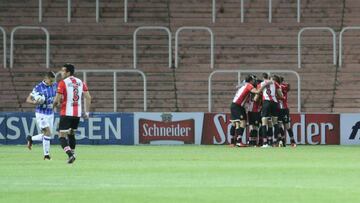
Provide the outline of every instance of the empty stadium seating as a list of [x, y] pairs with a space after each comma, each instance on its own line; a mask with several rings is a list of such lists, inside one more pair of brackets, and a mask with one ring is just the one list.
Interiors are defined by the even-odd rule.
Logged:
[[[273, 0], [272, 24], [268, 22], [268, 1], [258, 0], [245, 1], [244, 24], [240, 20], [240, 0], [218, 1], [216, 5], [216, 23], [211, 22], [211, 0], [147, 0], [128, 1], [128, 23], [124, 22], [123, 1], [100, 0], [100, 21], [96, 24], [95, 15], [95, 0], [86, 0], [72, 1], [71, 23], [67, 23], [67, 1], [59, 0], [43, 1], [43, 22], [38, 23], [38, 1], [2, 0], [0, 7], [0, 25], [6, 29], [9, 38], [11, 30], [16, 26], [23, 25], [42, 26], [48, 29], [51, 35], [51, 70], [57, 71], [65, 62], [73, 63], [80, 69], [133, 69], [133, 31], [140, 26], [164, 26], [170, 28], [174, 40], [176, 30], [182, 26], [205, 26], [211, 28], [215, 36], [215, 69], [210, 69], [210, 55], [209, 34], [204, 31], [183, 31], [179, 39], [179, 66], [175, 69], [168, 68], [167, 36], [163, 31], [149, 30], [139, 32], [138, 41], [138, 68], [146, 74], [148, 82], [148, 111], [208, 111], [208, 77], [213, 70], [263, 69], [268, 70], [276, 69], [297, 71], [302, 78], [301, 93], [302, 112], [350, 112], [359, 111], [360, 101], [356, 94], [359, 53], [356, 41], [360, 31], [350, 31], [344, 35], [344, 66], [332, 65], [332, 35], [323, 31], [308, 31], [303, 34], [302, 59], [302, 69], [297, 68], [297, 34], [302, 27], [332, 27], [337, 33], [345, 26], [356, 26], [360, 3], [354, 0], [349, 1], [337, 0], [322, 0], [302, 1], [301, 23], [296, 22], [296, 0]], [[9, 96], [0, 100], [0, 110], [5, 111], [31, 111], [33, 106], [25, 104], [25, 98], [32, 88], [41, 78], [41, 73], [45, 71], [45, 38], [40, 31], [19, 31], [15, 37], [14, 69], [1, 69], [1, 91]], [[140, 76], [133, 74], [119, 74], [117, 82], [118, 92], [118, 111], [143, 111], [142, 82]], [[94, 98], [93, 111], [113, 111], [112, 74], [89, 74], [87, 80]], [[238, 74], [222, 74], [214, 77], [213, 86], [213, 112], [228, 112], [228, 108], [234, 93]], [[297, 111], [296, 78], [289, 74], [284, 74], [291, 84], [293, 90], [290, 94], [291, 111]]]

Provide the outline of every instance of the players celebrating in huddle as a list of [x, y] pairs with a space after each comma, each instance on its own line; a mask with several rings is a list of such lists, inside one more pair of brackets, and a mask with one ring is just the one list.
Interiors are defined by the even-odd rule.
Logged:
[[[232, 125], [230, 131], [231, 141], [230, 146], [237, 146], [241, 147], [252, 146], [260, 146], [265, 148], [272, 146], [285, 146], [285, 128], [289, 135], [292, 147], [296, 147], [293, 132], [290, 126], [289, 110], [287, 104], [287, 94], [290, 89], [290, 85], [284, 81], [284, 78], [276, 75], [269, 77], [268, 73], [263, 73], [263, 80], [257, 80], [255, 75], [248, 75], [243, 83], [239, 86], [230, 108], [231, 112], [231, 120]], [[250, 133], [248, 145], [242, 142], [242, 138], [247, 119], [250, 129]]]
[[[254, 87], [256, 79], [257, 78], [253, 75], [248, 75], [245, 80], [244, 82], [238, 89], [231, 105], [231, 120], [232, 125], [230, 130], [231, 142], [232, 145], [236, 145], [240, 147], [246, 146], [241, 142], [243, 133], [246, 126], [246, 122], [247, 118], [246, 114], [245, 105], [248, 101], [248, 99], [251, 93], [256, 94], [258, 94], [263, 91], [264, 88], [268, 85], [270, 85], [268, 83], [259, 89], [257, 89]], [[236, 137], [235, 135], [236, 132]]]

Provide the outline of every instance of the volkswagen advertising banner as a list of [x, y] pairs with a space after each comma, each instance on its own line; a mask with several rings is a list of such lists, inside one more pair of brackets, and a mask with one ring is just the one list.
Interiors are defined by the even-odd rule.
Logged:
[[[132, 145], [134, 144], [133, 127], [133, 113], [93, 113], [88, 120], [81, 119], [80, 122], [79, 127], [76, 133], [76, 138], [79, 144], [117, 144]], [[27, 143], [25, 139], [27, 135], [35, 135], [41, 133], [36, 124], [35, 113], [0, 113], [0, 144], [23, 144]], [[53, 132], [55, 132], [52, 138], [52, 143], [58, 143], [58, 137], [57, 130], [59, 122], [59, 116], [55, 115]]]

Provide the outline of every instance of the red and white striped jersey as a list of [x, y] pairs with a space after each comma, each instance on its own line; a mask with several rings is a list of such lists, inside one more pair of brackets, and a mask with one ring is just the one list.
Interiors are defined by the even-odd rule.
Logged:
[[63, 99], [61, 103], [61, 108], [60, 115], [63, 116], [68, 116], [81, 117], [82, 109], [82, 104], [81, 100], [82, 98], [83, 92], [88, 91], [88, 89], [85, 83], [84, 83], [79, 79], [73, 76], [71, 76], [59, 82], [57, 92], [58, 93], [63, 95]]
[[[276, 92], [280, 87], [278, 83], [274, 81], [272, 81], [274, 82], [268, 85], [263, 89], [262, 94], [263, 101], [267, 100], [269, 101], [273, 101], [277, 103], [278, 103], [278, 99], [276, 97]], [[268, 82], [268, 80], [261, 82], [261, 87], [265, 86]]]
[[249, 98], [249, 99], [247, 103], [247, 111], [250, 112], [260, 112], [262, 107], [261, 102], [261, 100], [255, 101], [250, 97]]
[[288, 100], [289, 84], [287, 83], [282, 83], [280, 84], [280, 88], [281, 90], [283, 95], [283, 99], [279, 100], [279, 105], [280, 109], [288, 109]]
[[254, 87], [253, 85], [249, 83], [245, 83], [243, 86], [238, 89], [235, 96], [233, 100], [233, 103], [235, 103], [241, 106], [244, 106], [245, 102], [246, 103], [248, 96], [249, 98], [250, 92]]

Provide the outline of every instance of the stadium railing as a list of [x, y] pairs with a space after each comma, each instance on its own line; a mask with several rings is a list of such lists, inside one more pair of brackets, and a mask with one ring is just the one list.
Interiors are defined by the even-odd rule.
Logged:
[[[297, 22], [300, 23], [301, 9], [301, 0], [297, 0]], [[270, 24], [272, 21], [272, 0], [268, 0], [268, 6], [269, 4], [268, 9], [269, 7], [268, 20]], [[240, 10], [241, 14], [241, 23], [245, 22], [244, 21], [244, 0], [241, 0], [240, 3], [241, 4], [240, 6], [241, 12]], [[213, 13], [213, 22], [215, 22], [214, 18], [215, 18]]]
[[[128, 19], [128, 0], [124, 0], [124, 22], [127, 23]], [[215, 23], [216, 19], [216, 0], [212, 0], [212, 22]], [[67, 22], [70, 23], [71, 21], [71, 0], [68, 0], [67, 9]], [[297, 0], [297, 22], [300, 23], [301, 11], [301, 0]], [[100, 5], [99, 4], [99, 0], [96, 0], [95, 4], [96, 10], [95, 8], [96, 14], [96, 21], [98, 24], [100, 18], [99, 9]], [[268, 0], [269, 9], [268, 16], [268, 20], [270, 24], [272, 21], [272, 0]], [[241, 19], [242, 24], [244, 21], [244, 0], [240, 0], [241, 7], [240, 5]], [[39, 8], [38, 10], [39, 14], [38, 18], [40, 23], [42, 22], [42, 0], [39, 0]]]
[[212, 22], [215, 23], [216, 19], [216, 0], [212, 0]]
[[[68, 0], [67, 7], [67, 22], [70, 23], [71, 21], [71, 0]], [[43, 22], [42, 21], [42, 0], [39, 0], [39, 23]], [[98, 10], [99, 12], [98, 8], [99, 0], [96, 0], [96, 22], [98, 22]]]
[[210, 28], [206, 27], [196, 26], [183, 26], [185, 27], [181, 27], [176, 31], [175, 38], [175, 68], [179, 67], [178, 66], [178, 55], [179, 33], [184, 30], [205, 30], [209, 32], [210, 36], [210, 47], [211, 45], [210, 52], [210, 56], [211, 62], [210, 62], [212, 70], [214, 67], [214, 36], [213, 32]]
[[6, 32], [4, 28], [2, 27], [0, 27], [0, 31], [2, 32], [3, 36], [3, 66], [5, 69], [7, 65], [6, 60]]
[[354, 27], [346, 27], [342, 29], [339, 35], [339, 67], [342, 67], [343, 63], [342, 59], [343, 55], [343, 35], [345, 31], [350, 30], [360, 30], [360, 27], [356, 26]]
[[19, 30], [23, 29], [30, 30], [41, 30], [45, 33], [46, 37], [46, 68], [49, 68], [50, 64], [50, 35], [47, 29], [43, 27], [31, 26], [18, 26], [12, 29], [14, 30], [11, 31], [10, 48], [10, 68], [13, 68], [14, 58], [14, 37], [16, 31]]
[[[66, 1], [68, 2], [67, 7], [67, 22], [70, 23], [71, 21], [71, 0]], [[40, 24], [42, 21], [42, 14], [43, 16], [42, 9], [42, 0], [39, 0], [38, 17]], [[96, 11], [97, 16], [96, 17], [98, 23], [98, 0], [96, 0], [96, 5], [97, 7]]]
[[[84, 74], [83, 75], [83, 80], [86, 84], [87, 80], [87, 73], [113, 73], [113, 111], [117, 113], [117, 74], [120, 73], [137, 73], [142, 76], [143, 82], [143, 109], [145, 113], [147, 110], [147, 79], [145, 74], [143, 71], [131, 69], [125, 69], [117, 70], [111, 69], [91, 70], [84, 69], [80, 69], [75, 72]], [[56, 73], [56, 79], [60, 73], [58, 73], [60, 72]], [[86, 101], [84, 97], [84, 106], [86, 105]]]
[[[71, 21], [71, 0], [68, 0], [67, 9], [67, 22], [70, 23]], [[42, 21], [42, 0], [39, 0], [39, 7], [38, 12], [39, 12], [38, 16], [40, 24]], [[96, 21], [98, 24], [99, 20], [99, 0], [96, 0]]]
[[38, 5], [39, 3], [38, 8], [38, 14], [39, 12], [38, 17], [40, 24], [42, 21], [42, 0], [39, 0]]
[[164, 30], [167, 32], [168, 36], [168, 50], [169, 64], [169, 68], [171, 68], [172, 64], [172, 49], [171, 44], [172, 36], [170, 31], [169, 28], [161, 26], [141, 26], [136, 29], [133, 34], [133, 68], [136, 69], [137, 67], [137, 33], [141, 30]]
[[301, 0], [297, 0], [297, 22], [300, 23], [301, 13]]
[[99, 0], [96, 0], [96, 21], [98, 24], [99, 20]]
[[128, 17], [128, 0], [124, 0], [124, 22], [127, 23]]
[[336, 65], [337, 56], [336, 55], [336, 34], [334, 30], [332, 28], [328, 27], [303, 27], [298, 33], [298, 68], [301, 68], [301, 37], [303, 32], [307, 30], [327, 30], [331, 32], [333, 36], [333, 64]]
[[68, 0], [67, 9], [67, 22], [70, 23], [71, 21], [71, 0]]
[[[128, 15], [128, 0], [124, 0], [124, 22], [127, 23]], [[96, 0], [96, 21], [98, 24], [99, 20], [99, 15], [100, 17], [99, 9], [100, 5], [99, 4], [99, 0]]]
[[211, 73], [208, 78], [208, 112], [212, 113], [212, 78], [215, 74], [219, 74], [219, 73], [223, 74], [230, 73], [238, 73], [238, 84], [242, 83], [241, 82], [240, 77], [241, 77], [241, 73], [265, 73], [263, 72], [272, 73], [289, 73], [294, 74], [297, 78], [297, 109], [300, 114], [301, 110], [301, 78], [299, 74], [295, 71], [291, 70], [270, 70], [262, 69], [264, 70], [254, 69], [249, 69], [245, 70], [216, 70]]
[[[268, 0], [268, 10], [269, 8], [268, 15], [268, 20], [270, 24], [272, 21], [272, 0]], [[240, 8], [241, 10], [240, 9], [241, 15], [241, 23], [245, 22], [244, 21], [244, 0], [241, 0], [240, 4], [241, 4]]]

